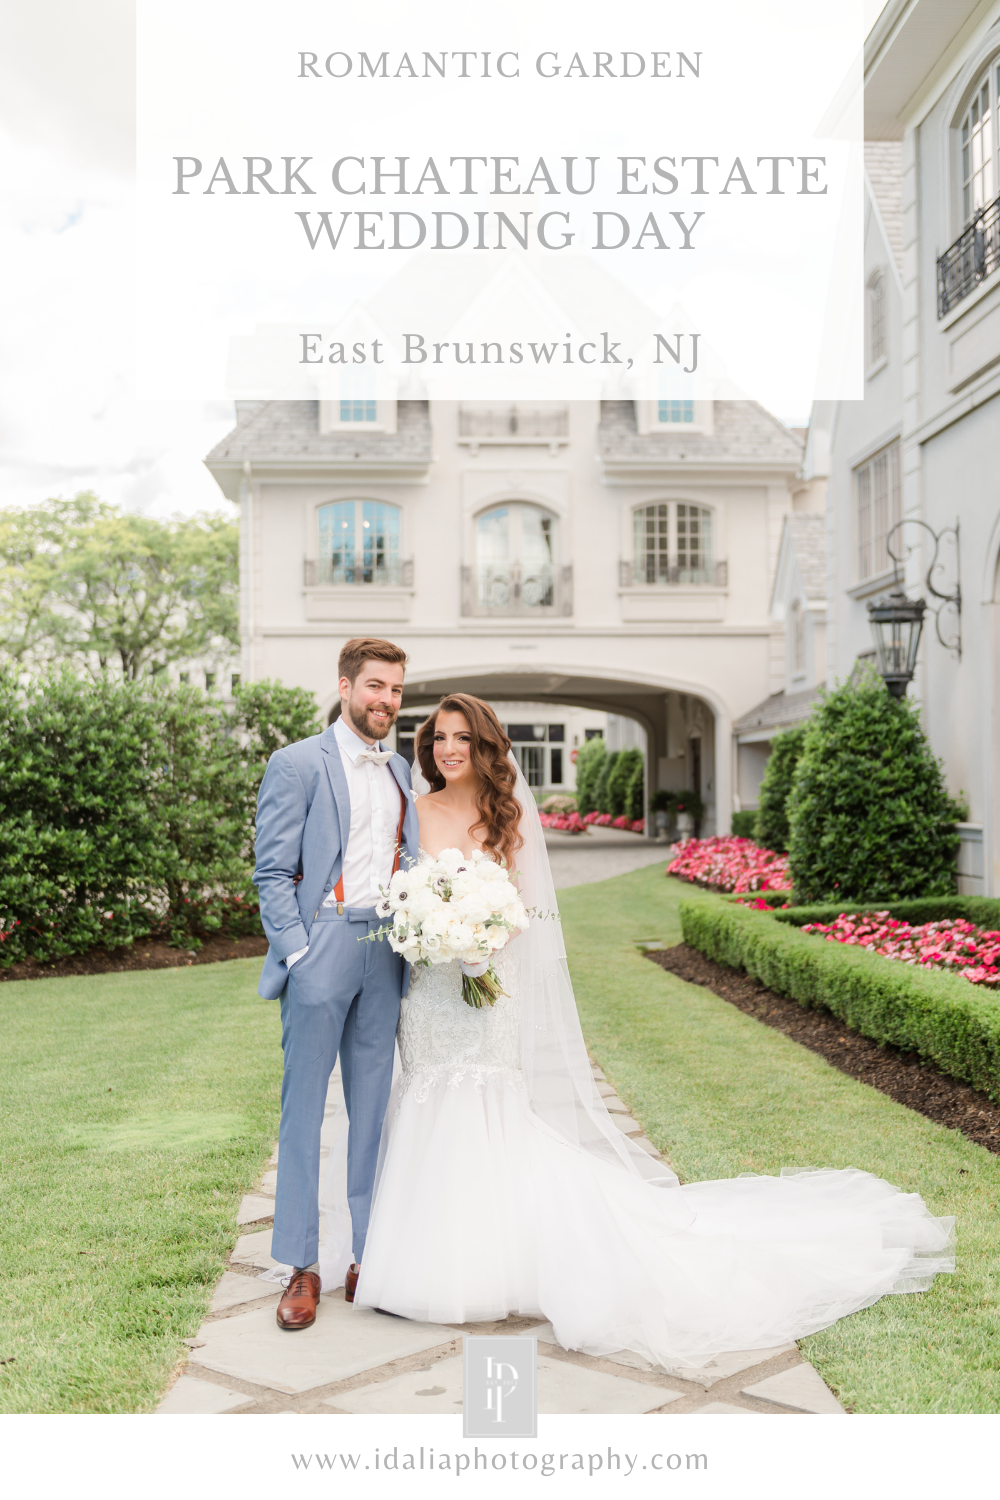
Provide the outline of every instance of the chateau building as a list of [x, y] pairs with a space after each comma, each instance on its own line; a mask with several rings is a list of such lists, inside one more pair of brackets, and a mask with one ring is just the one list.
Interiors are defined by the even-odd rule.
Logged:
[[741, 780], [733, 721], [786, 685], [786, 620], [775, 615], [774, 586], [786, 525], [822, 525], [823, 485], [802, 477], [803, 439], [754, 402], [665, 400], [508, 404], [353, 399], [238, 403], [236, 428], [208, 455], [208, 467], [242, 514], [242, 672], [246, 679], [272, 677], [313, 690], [326, 718], [338, 710], [336, 659], [344, 639], [361, 634], [386, 635], [405, 648], [411, 658], [399, 735], [404, 750], [420, 716], [446, 690], [467, 690], [487, 699], [524, 736], [525, 755], [546, 787], [572, 786], [570, 739], [631, 720], [646, 743], [647, 789], [696, 788], [708, 804], [707, 830], [728, 831], [733, 808], [755, 800], [759, 774], [753, 765]]
[[827, 476], [828, 579], [827, 679], [844, 680], [873, 649], [866, 606], [895, 587], [929, 602], [911, 696], [919, 702], [933, 749], [943, 762], [951, 792], [968, 800], [970, 821], [961, 827], [960, 889], [994, 895], [1000, 887], [1000, 377], [1000, 4], [963, 0], [890, 0], [868, 38], [865, 54], [866, 170], [865, 276], [866, 362], [864, 401], [816, 404], [813, 414], [804, 470], [818, 481]]

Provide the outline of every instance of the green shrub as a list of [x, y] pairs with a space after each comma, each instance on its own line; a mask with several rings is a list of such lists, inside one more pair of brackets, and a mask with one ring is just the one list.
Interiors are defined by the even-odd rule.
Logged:
[[602, 763], [596, 781], [593, 794], [596, 807], [601, 813], [610, 813], [609, 784], [610, 778], [621, 753], [619, 750], [607, 753]]
[[758, 813], [753, 810], [742, 810], [732, 813], [731, 826], [732, 834], [737, 837], [755, 840]]
[[44, 960], [81, 952], [94, 946], [119, 947], [154, 932], [190, 948], [212, 932], [260, 932], [257, 897], [250, 883], [256, 792], [270, 751], [316, 728], [311, 695], [269, 683], [255, 683], [238, 690], [231, 709], [193, 688], [100, 679], [94, 682], [63, 673], [19, 690], [10, 676], [0, 677], [0, 965], [30, 956]]
[[721, 900], [682, 901], [680, 911], [684, 941], [717, 961], [745, 971], [775, 992], [795, 999], [804, 1008], [825, 1008], [858, 1032], [880, 1043], [915, 1052], [938, 1065], [943, 1071], [995, 1097], [1000, 1093], [1000, 1000], [953, 973], [897, 963], [858, 947], [825, 941], [789, 925], [791, 913], [770, 914]]
[[640, 750], [634, 748], [618, 752], [607, 782], [607, 806], [601, 809], [616, 817], [628, 814], [631, 784], [637, 771], [641, 779], [643, 768], [643, 756]]
[[787, 805], [793, 784], [795, 772], [804, 744], [806, 729], [804, 725], [783, 731], [774, 737], [759, 792], [759, 804], [755, 819], [755, 828], [752, 834], [762, 847], [783, 853], [788, 851], [789, 830]]
[[645, 779], [644, 758], [641, 752], [637, 751], [638, 759], [631, 776], [626, 791], [625, 813], [634, 822], [646, 817], [645, 801]]
[[790, 866], [797, 899], [804, 902], [860, 901], [870, 903], [908, 897], [954, 894], [956, 887], [955, 864], [959, 840], [954, 824], [965, 812], [946, 792], [939, 762], [932, 756], [913, 703], [891, 697], [880, 680], [864, 679], [857, 686], [844, 685], [824, 698], [812, 713], [788, 804]]
[[597, 785], [607, 753], [603, 737], [595, 737], [580, 747], [575, 765], [576, 769], [576, 787], [577, 809], [581, 816], [593, 811], [599, 811], [595, 793]]

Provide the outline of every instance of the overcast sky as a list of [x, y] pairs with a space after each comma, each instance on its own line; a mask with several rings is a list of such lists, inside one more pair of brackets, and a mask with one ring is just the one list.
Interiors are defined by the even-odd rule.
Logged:
[[[132, 224], [134, 35], [133, 0], [34, 0], [0, 11], [0, 156], [7, 172], [0, 204], [0, 258], [5, 270], [0, 297], [0, 505], [25, 504], [90, 487], [107, 500], [156, 515], [229, 508], [200, 460], [233, 423], [231, 404], [136, 402], [132, 393]], [[866, 0], [866, 21], [872, 25], [886, 0]], [[800, 411], [778, 413], [785, 421], [804, 422], [808, 416], [808, 396]]]

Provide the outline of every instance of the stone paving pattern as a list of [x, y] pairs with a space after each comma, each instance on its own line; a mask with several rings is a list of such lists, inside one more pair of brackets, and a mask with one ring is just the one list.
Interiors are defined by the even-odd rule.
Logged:
[[[342, 1287], [323, 1293], [314, 1327], [288, 1334], [274, 1320], [281, 1289], [259, 1277], [276, 1264], [269, 1254], [276, 1178], [277, 1147], [257, 1190], [243, 1198], [236, 1221], [243, 1230], [214, 1294], [207, 1319], [189, 1344], [189, 1357], [157, 1409], [162, 1414], [391, 1413], [458, 1413], [462, 1403], [462, 1338], [464, 1334], [532, 1333], [538, 1338], [538, 1399], [541, 1413], [729, 1414], [762, 1415], [817, 1413], [844, 1414], [843, 1408], [795, 1345], [720, 1355], [703, 1367], [659, 1368], [631, 1350], [600, 1359], [558, 1347], [551, 1325], [537, 1318], [511, 1316], [502, 1322], [434, 1326], [383, 1315], [345, 1303]], [[665, 858], [665, 849], [634, 835], [596, 829], [589, 836], [547, 835], [557, 887], [603, 879]], [[653, 1157], [661, 1156], [594, 1063], [594, 1078], [617, 1125]], [[321, 1153], [325, 1161], [330, 1125], [343, 1096], [338, 1068], [332, 1076]]]

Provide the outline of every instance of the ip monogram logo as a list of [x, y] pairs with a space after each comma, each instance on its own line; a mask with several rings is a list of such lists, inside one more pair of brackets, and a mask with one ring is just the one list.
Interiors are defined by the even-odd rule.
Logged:
[[535, 1337], [525, 1336], [474, 1336], [464, 1338], [464, 1436], [468, 1438], [532, 1438], [537, 1436], [537, 1341]]

